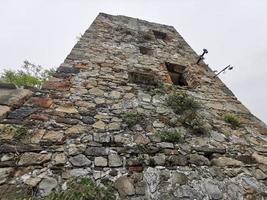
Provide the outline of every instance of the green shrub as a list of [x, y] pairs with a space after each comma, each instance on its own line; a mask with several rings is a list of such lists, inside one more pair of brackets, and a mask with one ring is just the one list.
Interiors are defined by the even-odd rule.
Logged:
[[124, 122], [129, 126], [127, 127], [131, 128], [136, 125], [139, 124], [141, 124], [144, 120], [145, 119], [144, 115], [136, 112], [127, 112], [129, 113], [125, 113], [122, 115]]
[[196, 112], [189, 112], [185, 114], [184, 115], [182, 119], [182, 123], [187, 127], [191, 128], [193, 132], [193, 133], [198, 134], [207, 134], [209, 133], [211, 128], [209, 124], [201, 115]]
[[6, 70], [2, 73], [0, 78], [0, 82], [9, 83], [11, 83], [19, 87], [24, 86], [36, 87], [40, 87], [45, 81], [47, 81], [50, 76], [55, 72], [54, 69], [44, 69], [42, 66], [33, 64], [26, 60], [21, 68], [21, 69], [14, 71], [16, 70]]
[[196, 110], [200, 108], [200, 104], [191, 97], [185, 92], [177, 92], [168, 96], [167, 100], [167, 105], [171, 107], [174, 111], [175, 113], [182, 114], [184, 111], [189, 110]]
[[226, 114], [224, 117], [224, 121], [230, 124], [231, 124], [232, 128], [234, 128], [234, 129], [238, 127], [240, 127], [241, 123], [240, 124], [240, 119], [236, 116], [232, 114]]
[[161, 141], [166, 142], [179, 142], [183, 140], [184, 136], [182, 132], [178, 129], [173, 129], [175, 130], [165, 130], [158, 133], [159, 137], [160, 137]]
[[114, 192], [114, 191], [110, 186], [106, 188], [99, 187], [94, 184], [90, 179], [86, 178], [79, 179], [77, 179], [69, 182], [68, 184], [68, 188], [66, 191], [56, 192], [51, 193], [46, 199], [47, 200], [115, 200], [116, 198]]

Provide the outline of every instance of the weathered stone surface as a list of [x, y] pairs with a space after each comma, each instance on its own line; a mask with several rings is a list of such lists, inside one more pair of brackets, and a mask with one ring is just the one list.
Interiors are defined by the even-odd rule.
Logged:
[[212, 160], [212, 164], [218, 166], [241, 166], [244, 164], [240, 161], [236, 160], [232, 158], [226, 157], [220, 157], [216, 159], [214, 159]]
[[185, 157], [187, 156], [179, 155], [173, 155], [169, 157], [166, 159], [166, 161], [167, 165], [172, 166], [185, 166], [188, 162], [187, 158]]
[[24, 153], [20, 158], [19, 163], [18, 161], [18, 165], [23, 166], [36, 165], [40, 165], [46, 162], [50, 161], [51, 157], [51, 154], [46, 154], [30, 153]]
[[77, 155], [75, 156], [70, 158], [69, 160], [73, 166], [80, 167], [89, 166], [91, 165], [91, 161], [85, 156], [82, 154]]
[[93, 117], [89, 116], [83, 116], [82, 118], [82, 122], [86, 124], [91, 124], [89, 125], [94, 124], [95, 121]]
[[150, 143], [150, 139], [144, 135], [142, 134], [138, 134], [134, 136], [134, 142], [137, 144], [145, 144], [143, 145]]
[[47, 177], [43, 179], [40, 183], [38, 187], [39, 192], [42, 197], [47, 196], [48, 196], [57, 185], [57, 180], [53, 178], [49, 177]]
[[0, 168], [0, 184], [4, 183], [9, 176], [12, 172], [14, 169], [9, 167], [7, 168]]
[[32, 92], [30, 90], [22, 89], [14, 89], [0, 88], [0, 105], [6, 105], [11, 107], [20, 106], [26, 99], [32, 95]]
[[110, 93], [110, 97], [114, 99], [119, 99], [121, 97], [121, 93], [117, 91], [113, 91]]
[[89, 93], [96, 96], [103, 96], [104, 95], [104, 91], [98, 88], [93, 88], [89, 90]]
[[123, 162], [122, 164], [122, 160], [120, 156], [116, 154], [111, 154], [108, 156], [109, 166], [112, 167], [118, 167], [122, 166]]
[[219, 189], [217, 185], [213, 184], [210, 182], [206, 181], [204, 184], [205, 189], [207, 192], [210, 199], [222, 199], [223, 195], [221, 191]]
[[154, 156], [152, 157], [154, 158], [152, 158], [155, 163], [155, 164], [160, 166], [165, 164], [165, 160], [166, 158], [165, 154], [158, 154]]
[[210, 163], [209, 159], [208, 159], [205, 157], [201, 155], [196, 154], [192, 154], [190, 155], [189, 156], [189, 162], [191, 163], [199, 166], [204, 165], [210, 165]]
[[119, 191], [120, 195], [125, 196], [130, 196], [135, 194], [135, 190], [133, 185], [131, 181], [128, 177], [124, 176], [123, 176], [119, 178], [118, 178], [114, 184], [115, 188]]
[[80, 135], [86, 132], [87, 132], [87, 128], [85, 126], [79, 125], [74, 125], [76, 126], [72, 126], [72, 127], [67, 129], [65, 132], [66, 135], [71, 136], [75, 136]]
[[106, 124], [102, 121], [99, 121], [95, 122], [92, 126], [96, 129], [101, 130], [105, 130], [106, 126]]
[[77, 68], [64, 66], [60, 66], [57, 70], [57, 73], [70, 74], [75, 74], [79, 73], [80, 70]]
[[53, 154], [52, 159], [53, 160], [55, 165], [64, 165], [66, 162], [66, 157], [64, 153], [55, 153], [57, 154]]
[[91, 156], [99, 156], [97, 155], [101, 156], [105, 156], [108, 155], [109, 152], [107, 148], [103, 147], [88, 147], [85, 152], [86, 155]]
[[23, 119], [32, 114], [38, 110], [37, 108], [25, 106], [26, 107], [21, 107], [11, 112], [8, 116], [9, 119], [19, 119], [19, 120]]
[[75, 107], [71, 106], [61, 106], [57, 108], [56, 107], [56, 111], [61, 112], [68, 113], [72, 114], [70, 113], [78, 113], [78, 111]]
[[168, 148], [173, 149], [174, 147], [175, 146], [171, 143], [165, 142], [160, 142], [162, 143], [158, 143], [157, 146], [161, 148]]
[[111, 141], [111, 137], [110, 134], [106, 133], [94, 133], [93, 136], [94, 141], [102, 143], [109, 143]]
[[52, 131], [48, 131], [47, 134], [46, 132], [42, 138], [42, 140], [54, 142], [62, 142], [63, 138], [64, 138], [64, 134], [60, 132]]
[[102, 167], [103, 167], [107, 166], [107, 162], [108, 163], [106, 158], [102, 157], [95, 157], [94, 162], [95, 166]]
[[31, 178], [27, 178], [24, 182], [26, 184], [32, 187], [36, 187], [41, 180], [41, 178], [37, 177], [29, 177]]
[[0, 153], [16, 153], [33, 152], [39, 152], [43, 149], [41, 147], [37, 145], [21, 144], [16, 145], [6, 144], [2, 144], [0, 147]]
[[183, 185], [187, 184], [188, 180], [187, 176], [183, 173], [177, 172], [175, 172], [171, 174], [171, 180], [172, 184], [176, 184]]
[[79, 122], [79, 120], [70, 118], [57, 118], [56, 121], [58, 123], [62, 123], [72, 125], [77, 125]]
[[259, 163], [267, 165], [267, 157], [265, 156], [260, 155], [255, 152], [252, 154], [252, 158], [253, 158]]
[[120, 123], [115, 122], [111, 122], [113, 123], [108, 124], [108, 130], [112, 131], [119, 130], [120, 130]]
[[4, 106], [0, 105], [0, 119], [6, 116], [6, 114], [10, 111], [10, 107], [6, 106]]

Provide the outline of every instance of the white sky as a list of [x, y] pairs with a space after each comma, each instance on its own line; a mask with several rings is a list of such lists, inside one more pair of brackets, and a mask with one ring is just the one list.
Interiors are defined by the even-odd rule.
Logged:
[[245, 105], [257, 116], [264, 121], [267, 122], [267, 51], [267, 0], [144, 0], [0, 0], [0, 70], [10, 68], [14, 69], [19, 67], [25, 59], [37, 64], [47, 67], [58, 67], [62, 62], [77, 41], [76, 37], [87, 29], [99, 12], [103, 12], [116, 15], [120, 14], [169, 25], [173, 25], [197, 53], [202, 53], [202, 48], [207, 48], [209, 52], [206, 56], [205, 62], [214, 70], [219, 70], [229, 64], [235, 66], [234, 70], [220, 76], [227, 85], [241, 101]]

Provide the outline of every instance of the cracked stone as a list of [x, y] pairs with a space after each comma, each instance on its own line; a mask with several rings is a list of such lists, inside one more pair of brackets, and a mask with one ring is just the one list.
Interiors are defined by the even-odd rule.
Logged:
[[27, 103], [29, 104], [38, 106], [43, 108], [47, 108], [51, 107], [52, 103], [53, 105], [53, 100], [51, 98], [41, 97], [31, 97]]
[[10, 111], [10, 107], [6, 106], [4, 106], [0, 105], [0, 120], [3, 116], [4, 118], [9, 111]]
[[95, 157], [94, 162], [95, 166], [102, 167], [106, 167], [107, 165], [107, 159], [103, 157]]
[[60, 132], [53, 131], [49, 131], [43, 136], [42, 140], [54, 142], [61, 142], [63, 140], [64, 136], [64, 134]]
[[87, 128], [81, 125], [74, 125], [76, 126], [71, 126], [73, 127], [69, 128], [65, 131], [66, 135], [74, 136], [77, 135], [85, 133], [87, 130]]
[[121, 93], [117, 91], [113, 91], [110, 93], [110, 97], [114, 99], [118, 99], [121, 98]]
[[112, 167], [118, 167], [122, 166], [122, 161], [119, 155], [115, 154], [110, 154], [108, 157], [109, 162], [109, 166]]
[[103, 96], [104, 95], [104, 91], [95, 87], [89, 90], [90, 95], [91, 94], [97, 96]]
[[72, 156], [69, 160], [73, 166], [80, 167], [89, 166], [91, 165], [91, 161], [84, 155], [82, 154], [78, 154], [80, 155], [77, 155], [73, 157]]
[[150, 139], [144, 135], [142, 134], [138, 134], [134, 136], [134, 142], [137, 144], [146, 144], [150, 143]]
[[58, 154], [54, 154], [52, 158], [52, 160], [53, 160], [55, 165], [64, 165], [66, 161], [66, 157], [64, 153], [56, 153]]
[[61, 106], [57, 108], [56, 107], [56, 111], [61, 112], [72, 114], [73, 113], [78, 113], [78, 111], [75, 107], [71, 106]]
[[221, 167], [226, 166], [243, 166], [243, 162], [240, 161], [232, 158], [226, 157], [221, 157], [213, 159], [212, 160], [212, 164], [216, 166], [223, 166]]
[[209, 182], [206, 182], [203, 184], [211, 200], [212, 199], [216, 200], [218, 199], [222, 199], [223, 195], [219, 188], [218, 187], [218, 186]]
[[109, 124], [108, 125], [108, 130], [112, 131], [119, 130], [120, 130], [120, 123], [113, 122]]
[[198, 166], [206, 165], [210, 165], [210, 163], [209, 159], [204, 156], [196, 154], [190, 154], [189, 157], [189, 162]]
[[37, 111], [39, 109], [35, 108], [26, 106], [19, 108], [11, 112], [8, 116], [9, 119], [23, 119], [27, 117]]
[[51, 154], [43, 154], [33, 153], [29, 152], [31, 153], [26, 153], [22, 154], [18, 163], [19, 166], [23, 166], [38, 165], [42, 164], [46, 162], [50, 161], [51, 157]]
[[95, 133], [93, 134], [94, 138], [94, 141], [102, 143], [107, 143], [111, 141], [111, 136], [107, 133]]
[[183, 185], [187, 184], [188, 180], [187, 176], [183, 173], [177, 172], [173, 172], [171, 176], [171, 180], [172, 184], [176, 184]]
[[0, 184], [4, 183], [12, 172], [13, 172], [13, 168], [7, 167], [9, 168], [0, 168]]
[[96, 122], [92, 125], [95, 129], [104, 130], [105, 130], [106, 126], [106, 124], [102, 121], [98, 121]]
[[42, 180], [39, 185], [38, 188], [39, 192], [42, 197], [48, 196], [57, 185], [57, 180], [53, 178], [48, 177], [43, 179]]
[[105, 156], [109, 154], [109, 152], [107, 148], [103, 147], [88, 147], [85, 152], [86, 155], [91, 156], [99, 156], [97, 155], [101, 156]]
[[115, 181], [114, 186], [117, 189], [121, 196], [130, 196], [135, 194], [135, 190], [133, 185], [130, 179], [126, 176], [123, 176], [119, 178]]

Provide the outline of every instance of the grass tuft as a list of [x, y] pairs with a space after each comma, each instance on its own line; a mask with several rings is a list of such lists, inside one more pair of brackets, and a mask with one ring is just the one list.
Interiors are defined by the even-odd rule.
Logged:
[[224, 117], [224, 121], [228, 123], [232, 126], [232, 128], [236, 129], [236, 128], [240, 127], [241, 123], [240, 124], [240, 120], [236, 115], [232, 114], [226, 114]]

